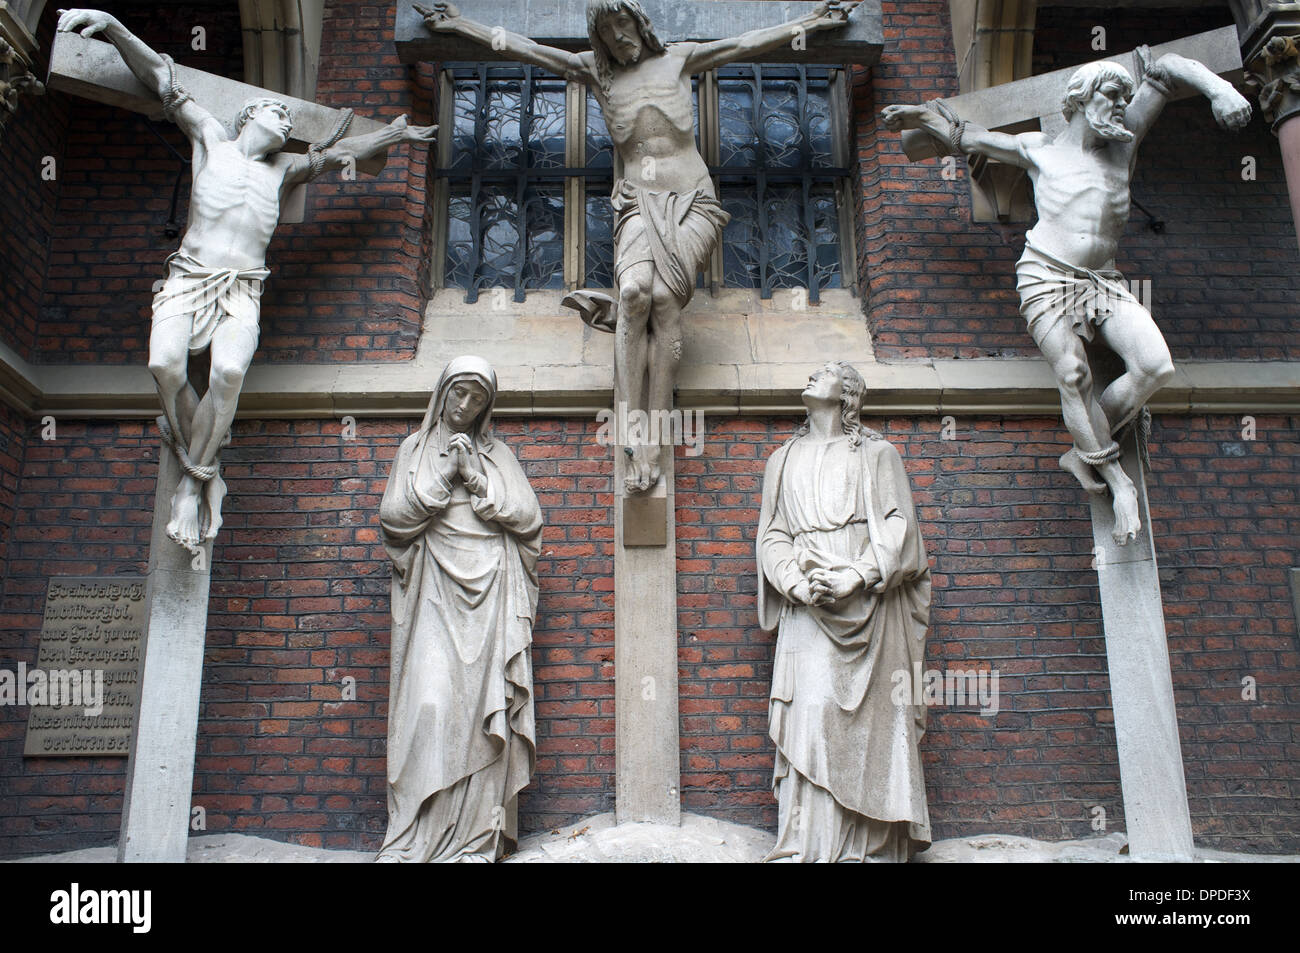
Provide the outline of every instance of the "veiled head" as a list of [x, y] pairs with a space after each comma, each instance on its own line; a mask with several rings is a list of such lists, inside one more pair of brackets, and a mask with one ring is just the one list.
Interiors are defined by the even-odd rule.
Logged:
[[470, 354], [451, 360], [442, 371], [422, 426], [426, 430], [440, 423], [453, 432], [467, 432], [483, 450], [491, 447], [491, 417], [498, 389], [497, 377], [493, 368], [485, 359]]

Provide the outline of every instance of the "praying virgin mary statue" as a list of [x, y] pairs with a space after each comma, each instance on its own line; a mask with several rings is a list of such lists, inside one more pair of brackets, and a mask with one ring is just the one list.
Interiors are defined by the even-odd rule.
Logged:
[[538, 501], [518, 461], [507, 446], [492, 435], [490, 421], [497, 390], [496, 373], [484, 359], [468, 356], [455, 359], [444, 368], [421, 427], [402, 442], [380, 506], [382, 541], [393, 562], [391, 675], [387, 780], [389, 824], [378, 862], [496, 861], [513, 829], [513, 801], [529, 780], [535, 765], [535, 729], [530, 648], [538, 595], [537, 562], [543, 525]]

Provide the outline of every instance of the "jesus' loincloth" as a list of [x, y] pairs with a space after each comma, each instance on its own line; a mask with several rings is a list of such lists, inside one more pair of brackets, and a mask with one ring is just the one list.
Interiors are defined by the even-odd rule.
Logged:
[[1027, 242], [1025, 251], [1016, 266], [1017, 290], [1020, 294], [1022, 315], [1027, 319], [1029, 332], [1037, 343], [1063, 319], [1069, 319], [1076, 334], [1089, 343], [1095, 338], [1095, 329], [1115, 314], [1117, 303], [1128, 302], [1140, 305], [1118, 271], [1094, 270], [1070, 264]]
[[614, 230], [616, 273], [616, 282], [628, 268], [641, 262], [652, 262], [658, 274], [682, 306], [689, 302], [694, 292], [696, 275], [704, 266], [721, 239], [723, 229], [731, 218], [716, 199], [700, 190], [683, 194], [639, 188], [622, 179], [616, 184], [611, 199], [616, 218]]
[[178, 252], [167, 258], [168, 277], [153, 300], [153, 325], [187, 316], [191, 322], [189, 349], [191, 354], [200, 353], [208, 347], [218, 326], [232, 323], [250, 334], [255, 344], [259, 334], [260, 296], [269, 271], [265, 268], [243, 269], [215, 269], [207, 267], [189, 255]]

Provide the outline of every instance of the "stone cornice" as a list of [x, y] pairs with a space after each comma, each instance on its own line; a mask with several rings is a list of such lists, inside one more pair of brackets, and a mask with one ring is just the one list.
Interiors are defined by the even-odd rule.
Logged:
[[[1048, 368], [1038, 358], [880, 362], [856, 360], [868, 384], [866, 401], [869, 415], [928, 415], [1059, 415], [1057, 391]], [[425, 411], [429, 391], [445, 356], [436, 361], [309, 366], [262, 365], [251, 370], [240, 403], [240, 418], [338, 418], [342, 416], [418, 416]], [[158, 414], [152, 380], [146, 368], [137, 366], [33, 365], [0, 344], [0, 399], [26, 417], [142, 419]], [[1152, 411], [1167, 414], [1206, 413], [1245, 414], [1300, 413], [1300, 362], [1183, 362], [1173, 382], [1152, 400]], [[677, 405], [715, 415], [801, 414], [799, 392], [815, 362], [683, 365]], [[610, 404], [613, 365], [608, 361], [591, 365], [497, 364], [502, 386], [496, 413], [506, 416], [593, 416]]]

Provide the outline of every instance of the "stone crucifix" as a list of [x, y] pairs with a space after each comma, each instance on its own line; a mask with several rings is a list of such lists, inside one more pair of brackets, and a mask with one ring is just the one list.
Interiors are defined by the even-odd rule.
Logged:
[[[623, 205], [616, 245], [619, 301], [587, 291], [572, 296], [586, 320], [607, 330], [617, 311], [616, 366], [616, 401], [644, 400], [648, 366], [656, 351], [666, 358], [654, 366], [656, 398], [664, 409], [671, 408], [682, 304], [668, 283], [688, 278], [687, 297], [706, 241], [712, 246], [721, 217], [707, 167], [694, 142], [690, 74], [728, 61], [874, 64], [884, 47], [880, 0], [864, 1], [847, 20], [848, 7], [779, 0], [643, 0], [643, 5], [606, 2], [586, 7], [547, 0], [460, 0], [467, 15], [495, 26], [473, 23], [446, 7], [418, 9], [410, 0], [398, 0], [394, 42], [402, 62], [464, 60], [466, 37], [475, 41], [474, 58], [522, 60], [592, 87], [616, 145], [615, 203]], [[642, 446], [639, 462], [617, 453], [614, 471], [621, 504], [614, 507], [615, 805], [618, 821], [678, 824], [681, 808], [678, 688], [677, 588], [672, 453]], [[687, 217], [683, 238], [692, 247], [681, 257], [683, 239], [672, 233], [658, 255], [652, 242], [675, 230], [674, 213]], [[668, 243], [678, 247], [679, 264], [668, 267]], [[639, 193], [657, 191], [665, 197], [640, 201]]]
[[[151, 50], [111, 16], [90, 9], [63, 12], [51, 55], [50, 88], [149, 114], [163, 113], [176, 122], [193, 142], [193, 186], [187, 230], [155, 301], [149, 360], [164, 409], [160, 422], [171, 450], [161, 454], [147, 577], [148, 618], [139, 707], [130, 747], [117, 858], [124, 862], [183, 862], [186, 856], [211, 571], [212, 541], [220, 524], [221, 486], [216, 455], [225, 441], [248, 365], [256, 348], [266, 251], [290, 189], [328, 169], [380, 171], [387, 148], [404, 141], [429, 141], [436, 127], [408, 127], [405, 116], [387, 126], [309, 102], [297, 100], [175, 64]], [[188, 356], [207, 347], [212, 351], [208, 391], [201, 400], [187, 378]], [[233, 138], [216, 116], [239, 117]], [[89, 38], [101, 33], [109, 44]]]
[[[505, 28], [469, 20], [452, 3], [414, 4], [429, 31], [459, 35], [507, 57], [539, 67], [590, 87], [601, 109], [622, 169], [614, 188], [616, 297], [590, 291], [577, 291], [564, 300], [591, 326], [615, 333], [616, 399], [628, 403], [628, 420], [666, 420], [672, 408], [676, 373], [682, 351], [682, 311], [693, 296], [697, 275], [717, 246], [730, 216], [722, 209], [707, 165], [695, 143], [691, 76], [734, 62], [750, 60], [789, 46], [796, 60], [808, 34], [843, 27], [857, 3], [826, 0], [795, 20], [708, 42], [662, 42], [638, 0], [588, 0], [586, 17], [591, 50], [578, 53], [543, 45]], [[623, 490], [629, 494], [647, 493], [660, 482], [669, 434], [629, 433]]]
[[[971, 94], [983, 110], [978, 125], [959, 99], [930, 106], [889, 106], [881, 115], [888, 129], [903, 130], [909, 158], [945, 153], [979, 155], [1025, 169], [1033, 182], [1038, 217], [1017, 267], [1017, 287], [1029, 331], [1057, 378], [1065, 423], [1075, 442], [1059, 462], [1090, 492], [1094, 543], [1127, 833], [1133, 859], [1192, 861], [1194, 852], [1160, 588], [1146, 495], [1143, 424], [1146, 402], [1175, 373], [1168, 348], [1149, 311], [1128, 291], [1113, 262], [1130, 210], [1130, 186], [1140, 144], [1169, 100], [1192, 91], [1205, 95], [1220, 126], [1237, 131], [1250, 120], [1250, 104], [1204, 63], [1165, 48], [1163, 56], [1137, 50], [1138, 80], [1120, 63], [1098, 60], [1070, 73], [1038, 77]], [[987, 128], [1047, 114], [1041, 93], [1052, 91], [1065, 124], [1056, 123], [1057, 132], [1004, 133]], [[1209, 49], [1226, 72], [1241, 62], [1229, 35]], [[1212, 33], [1189, 39], [1193, 47]]]
[[[978, 155], [1027, 170], [1033, 183], [1039, 222], [1026, 235], [1026, 249], [1017, 267], [1017, 286], [1029, 332], [1052, 369], [1059, 386], [1064, 422], [1075, 444], [1059, 461], [1092, 494], [1110, 493], [1114, 514], [1114, 539], [1120, 546], [1135, 538], [1141, 526], [1136, 487], [1120, 465], [1119, 431], [1139, 417], [1149, 398], [1172, 378], [1174, 369], [1167, 345], [1147, 309], [1130, 292], [1113, 264], [1131, 207], [1130, 187], [1140, 145], [1177, 87], [1193, 89], [1209, 98], [1216, 121], [1225, 129], [1240, 130], [1250, 120], [1251, 106], [1231, 85], [1198, 61], [1171, 52], [1154, 60], [1145, 48], [1138, 52], [1142, 70], [1137, 82], [1123, 65], [1105, 60], [1087, 64], [1072, 74], [1061, 103], [1066, 126], [1057, 136], [1038, 131], [1013, 135], [990, 130], [962, 117], [949, 106], [888, 106], [881, 115], [888, 129], [923, 129], [949, 154]], [[1086, 347], [1096, 344], [1109, 350], [1124, 366], [1108, 384], [1094, 380]]]
[[[331, 169], [351, 169], [400, 142], [432, 140], [437, 128], [409, 126], [404, 116], [370, 134], [341, 138], [350, 121], [344, 113], [334, 135], [301, 154], [285, 151], [295, 122], [288, 105], [270, 93], [253, 99], [239, 108], [235, 137], [178, 80], [175, 63], [146, 46], [111, 15], [93, 10], [64, 10], [57, 31], [88, 37], [100, 34], [114, 46], [137, 81], [158, 98], [165, 116], [177, 124], [191, 141], [193, 183], [187, 228], [178, 251], [168, 259], [168, 277], [154, 300], [148, 362], [163, 406], [163, 437], [181, 463], [182, 474], [173, 496], [167, 537], [195, 553], [219, 531], [225, 487], [219, 472], [219, 452], [227, 439], [244, 379], [258, 344], [261, 293], [267, 276], [266, 251], [279, 220], [283, 200], [293, 188]], [[189, 356], [210, 351], [210, 375], [202, 398], [188, 379]]]

